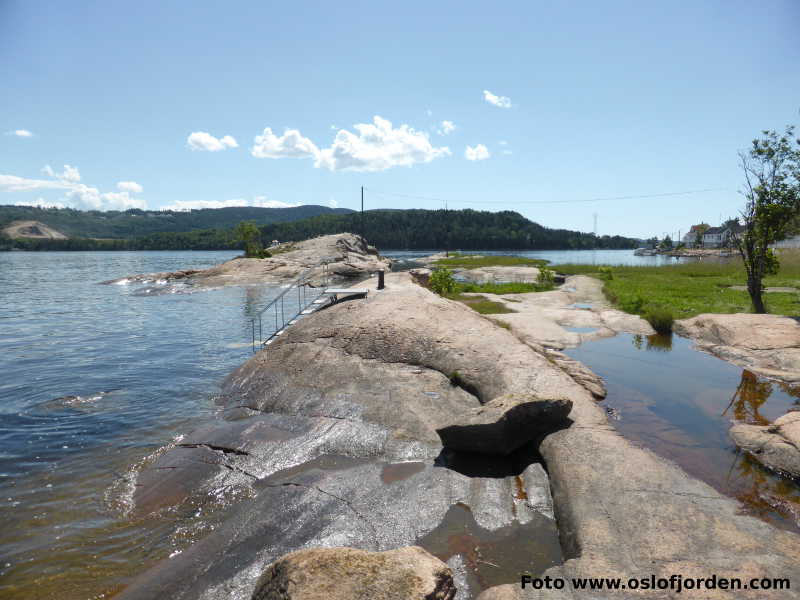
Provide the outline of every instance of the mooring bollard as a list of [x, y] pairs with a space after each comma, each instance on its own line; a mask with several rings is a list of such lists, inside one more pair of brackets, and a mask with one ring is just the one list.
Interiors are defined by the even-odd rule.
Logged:
[[384, 284], [384, 271], [379, 269], [378, 274], [378, 282], [377, 289], [380, 290], [384, 289], [385, 285]]

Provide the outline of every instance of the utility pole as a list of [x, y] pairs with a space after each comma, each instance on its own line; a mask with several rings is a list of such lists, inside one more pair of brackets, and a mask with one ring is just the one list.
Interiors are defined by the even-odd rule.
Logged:
[[361, 186], [361, 237], [366, 240], [365, 236], [364, 217], [364, 188], [365, 187]]
[[446, 253], [446, 257], [449, 257], [449, 233], [450, 229], [449, 224], [447, 211], [448, 207], [447, 206], [447, 201], [445, 198], [444, 203], [444, 212], [446, 231], [445, 247]]
[[594, 243], [594, 247], [597, 248], [597, 227], [598, 213], [594, 212], [593, 215], [594, 227], [593, 225]]

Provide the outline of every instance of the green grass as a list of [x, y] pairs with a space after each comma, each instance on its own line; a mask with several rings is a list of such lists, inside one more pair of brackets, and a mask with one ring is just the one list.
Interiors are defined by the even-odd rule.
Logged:
[[506, 283], [484, 283], [456, 282], [456, 292], [461, 293], [487, 293], [500, 295], [505, 294], [514, 294], [535, 292], [552, 290], [554, 286], [535, 283], [508, 282]]
[[538, 267], [548, 264], [547, 260], [529, 258], [514, 256], [487, 256], [452, 253], [450, 257], [436, 261], [435, 265], [444, 267], [470, 269], [494, 266], [525, 266]]
[[457, 293], [446, 296], [450, 299], [458, 301], [463, 303], [477, 312], [481, 314], [500, 314], [517, 312], [508, 308], [501, 303], [489, 300], [484, 296], [469, 296]]
[[[751, 311], [750, 298], [746, 291], [731, 290], [730, 285], [745, 285], [745, 270], [740, 260], [732, 259], [726, 263], [703, 261], [655, 267], [612, 267], [613, 278], [604, 282], [604, 292], [609, 300], [623, 311], [652, 318], [659, 325], [668, 321], [670, 316], [675, 319], [687, 318], [702, 313], [734, 313]], [[779, 274], [764, 278], [764, 287], [793, 287], [798, 289], [798, 293], [764, 293], [769, 312], [791, 316], [800, 316], [800, 251], [784, 251], [780, 253], [781, 267]], [[557, 271], [567, 274], [587, 274], [603, 279], [597, 266], [587, 265], [558, 265]]]

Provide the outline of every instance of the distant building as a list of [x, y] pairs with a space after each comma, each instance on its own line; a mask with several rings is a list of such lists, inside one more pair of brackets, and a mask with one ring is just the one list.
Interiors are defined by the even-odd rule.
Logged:
[[698, 234], [699, 234], [701, 245], [702, 245], [702, 232], [704, 229], [708, 229], [708, 225], [702, 222], [701, 224], [693, 225], [687, 233], [682, 237], [681, 241], [685, 247], [692, 248], [698, 245]]
[[709, 248], [730, 247], [733, 243], [733, 236], [744, 232], [745, 228], [741, 225], [737, 224], [731, 224], [718, 227], [709, 228], [703, 235], [703, 246]]

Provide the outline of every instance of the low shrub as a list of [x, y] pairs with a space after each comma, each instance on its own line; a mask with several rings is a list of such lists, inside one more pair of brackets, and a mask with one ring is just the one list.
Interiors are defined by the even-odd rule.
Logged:
[[446, 268], [437, 268], [432, 273], [428, 282], [428, 287], [434, 292], [442, 296], [447, 296], [454, 293], [456, 290], [456, 282], [451, 271]]
[[648, 306], [642, 315], [651, 325], [656, 332], [662, 334], [671, 333], [674, 321], [674, 316], [672, 312], [669, 308], [658, 306]]
[[555, 274], [553, 270], [543, 266], [541, 266], [537, 277], [537, 281], [540, 286], [552, 288], [554, 284]]
[[614, 279], [613, 274], [612, 268], [609, 266], [602, 266], [598, 268], [599, 278], [610, 281]]

